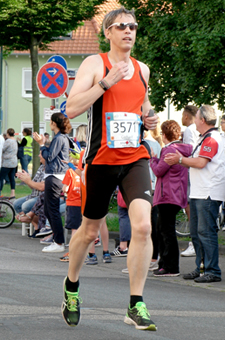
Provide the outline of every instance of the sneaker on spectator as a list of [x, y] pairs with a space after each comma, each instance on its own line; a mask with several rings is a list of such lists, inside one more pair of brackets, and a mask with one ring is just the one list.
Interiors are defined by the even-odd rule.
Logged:
[[69, 262], [69, 252], [68, 252], [64, 254], [60, 259], [61, 262]]
[[225, 224], [222, 228], [222, 231], [225, 231]]
[[52, 244], [51, 244], [47, 246], [42, 249], [42, 252], [64, 252], [65, 250], [64, 244], [60, 244], [62, 245], [56, 243], [56, 242], [53, 241]]
[[103, 262], [106, 263], [111, 263], [112, 261], [111, 255], [109, 253], [105, 253], [103, 256]]
[[87, 265], [94, 265], [98, 264], [97, 256], [95, 255], [94, 254], [91, 258], [88, 254], [87, 256], [84, 263]]
[[126, 269], [122, 269], [122, 273], [130, 274], [129, 273], [128, 268], [124, 268]]
[[38, 234], [38, 237], [41, 237], [46, 236], [52, 234], [52, 229], [50, 228], [45, 227], [41, 228], [41, 229]]
[[41, 245], [42, 244], [46, 244], [47, 245], [52, 244], [53, 240], [53, 234], [49, 235], [40, 240]]
[[35, 229], [32, 235], [27, 234], [29, 235], [27, 236], [31, 239], [37, 238], [39, 233], [39, 229], [36, 230]]
[[111, 256], [120, 257], [126, 257], [128, 252], [128, 248], [124, 249], [126, 250], [121, 250], [119, 246], [116, 248], [111, 252], [110, 253]]
[[158, 270], [153, 271], [153, 275], [157, 277], [175, 277], [180, 275], [180, 273], [171, 273], [162, 268], [161, 268]]
[[96, 238], [95, 241], [95, 245], [96, 247], [101, 246], [101, 243], [100, 238]]
[[153, 271], [158, 269], [159, 265], [158, 267], [158, 260], [155, 261], [150, 263], [149, 270], [149, 271]]
[[126, 315], [124, 319], [124, 322], [130, 325], [134, 325], [136, 329], [141, 330], [157, 331], [157, 327], [151, 319], [151, 317], [148, 311], [144, 302], [137, 302], [135, 306], [131, 309], [129, 305]]
[[189, 257], [196, 256], [195, 250], [192, 242], [189, 242], [189, 246], [188, 247], [185, 251], [181, 252], [181, 256], [184, 257]]

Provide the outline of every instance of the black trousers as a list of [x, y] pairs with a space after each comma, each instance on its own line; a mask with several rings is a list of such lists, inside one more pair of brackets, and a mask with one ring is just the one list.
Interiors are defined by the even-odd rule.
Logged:
[[159, 265], [159, 269], [162, 268], [171, 273], [179, 273], [179, 251], [175, 228], [176, 215], [179, 211], [181, 209], [180, 206], [171, 204], [158, 204], [159, 218], [159, 230], [158, 234], [159, 240], [159, 250], [160, 256]]
[[152, 236], [151, 234], [153, 245], [153, 252], [152, 259], [158, 259], [158, 252], [159, 254], [158, 248], [159, 250], [158, 243], [158, 237], [157, 233], [158, 227], [158, 211], [157, 206], [153, 206], [155, 207], [152, 207], [151, 214], [152, 232]]
[[54, 241], [59, 244], [65, 243], [64, 242], [64, 238], [63, 227], [59, 208], [60, 202], [60, 196], [62, 189], [63, 186], [62, 181], [55, 177], [51, 175], [45, 179], [45, 186], [44, 207], [44, 211], [45, 215], [49, 221], [52, 230], [54, 235]]

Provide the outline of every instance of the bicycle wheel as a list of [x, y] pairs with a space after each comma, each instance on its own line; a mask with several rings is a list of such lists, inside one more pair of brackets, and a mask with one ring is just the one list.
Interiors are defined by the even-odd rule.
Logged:
[[9, 202], [5, 201], [0, 201], [0, 228], [6, 228], [10, 226], [14, 222], [15, 216], [15, 211], [13, 207]]
[[177, 236], [182, 237], [186, 237], [190, 236], [190, 232], [189, 223], [185, 209], [181, 209], [178, 213], [176, 217], [176, 226], [175, 224], [176, 232]]

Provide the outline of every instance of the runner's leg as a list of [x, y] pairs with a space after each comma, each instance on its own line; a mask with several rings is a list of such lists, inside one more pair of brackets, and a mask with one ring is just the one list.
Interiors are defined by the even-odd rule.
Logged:
[[141, 199], [136, 199], [131, 202], [129, 209], [129, 214], [131, 225], [132, 235], [127, 258], [127, 262], [128, 266], [130, 282], [130, 295], [135, 295], [142, 296], [145, 283], [148, 271], [149, 266], [151, 261], [153, 248], [152, 245], [151, 235], [150, 212], [150, 204], [148, 201]]

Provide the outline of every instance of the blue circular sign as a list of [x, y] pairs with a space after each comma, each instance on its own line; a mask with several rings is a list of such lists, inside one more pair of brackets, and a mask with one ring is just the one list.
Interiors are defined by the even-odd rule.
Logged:
[[54, 55], [50, 57], [47, 61], [48, 62], [55, 62], [59, 64], [63, 67], [64, 67], [65, 70], [67, 70], [67, 65], [66, 61], [62, 56], [58, 55]]
[[61, 103], [60, 108], [61, 113], [65, 115], [67, 118], [66, 111], [66, 101], [65, 101]]

